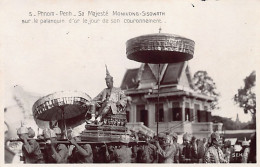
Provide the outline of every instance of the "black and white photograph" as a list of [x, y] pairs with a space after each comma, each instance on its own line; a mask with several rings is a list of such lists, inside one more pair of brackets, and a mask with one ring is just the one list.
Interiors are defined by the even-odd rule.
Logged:
[[256, 112], [256, 73], [259, 66], [260, 40], [260, 1], [256, 0], [167, 0], [163, 1], [149, 0], [124, 0], [120, 1], [90, 0], [39, 1], [27, 0], [0, 0], [0, 67], [1, 97], [0, 104], [2, 108], [1, 123], [2, 134], [0, 140], [3, 148], [0, 154], [3, 161], [0, 165], [41, 164], [111, 164], [120, 163], [137, 165], [143, 163], [150, 164], [167, 163], [172, 165], [181, 164], [199, 165], [204, 163], [225, 165], [234, 164], [257, 164], [257, 132], [259, 128]]

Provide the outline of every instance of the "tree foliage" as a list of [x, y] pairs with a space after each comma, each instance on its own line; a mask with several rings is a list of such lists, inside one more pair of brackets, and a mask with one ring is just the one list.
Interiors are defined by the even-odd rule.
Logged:
[[223, 123], [223, 129], [228, 130], [233, 130], [248, 129], [256, 129], [254, 128], [256, 127], [252, 126], [252, 122], [240, 122], [240, 121], [238, 122], [234, 121], [230, 118], [223, 117], [215, 115], [212, 115], [212, 122], [219, 122]]
[[255, 87], [256, 77], [256, 73], [254, 70], [251, 74], [244, 79], [244, 87], [239, 89], [238, 88], [237, 94], [235, 94], [234, 98], [235, 104], [236, 102], [239, 106], [239, 107], [243, 108], [245, 113], [246, 113], [250, 112], [254, 117], [256, 113], [256, 100]]
[[218, 93], [215, 82], [213, 80], [208, 74], [206, 71], [198, 71], [194, 74], [193, 79], [194, 87], [193, 89], [197, 92], [202, 93], [202, 94], [214, 97], [214, 101], [211, 104], [211, 109], [219, 109], [218, 103], [218, 99], [220, 95], [220, 93]]

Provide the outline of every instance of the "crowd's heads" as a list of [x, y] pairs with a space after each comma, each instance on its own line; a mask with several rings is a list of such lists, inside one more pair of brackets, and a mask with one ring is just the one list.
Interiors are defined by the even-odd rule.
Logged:
[[61, 129], [57, 126], [56, 125], [53, 129], [53, 130], [55, 133], [58, 139], [61, 139], [62, 133], [61, 134]]
[[166, 138], [166, 134], [164, 133], [159, 133], [158, 135], [158, 139], [165, 139]]
[[53, 129], [56, 134], [57, 136], [57, 134], [61, 134], [61, 129], [57, 126], [56, 125]]
[[158, 140], [160, 144], [164, 144], [166, 142], [164, 142], [166, 138], [166, 134], [164, 133], [159, 133], [158, 136]]
[[123, 144], [128, 144], [130, 141], [130, 136], [126, 135], [121, 135], [120, 139], [120, 143]]
[[226, 140], [224, 143], [224, 147], [228, 148], [231, 147], [231, 141], [230, 140]]
[[214, 132], [213, 132], [210, 137], [210, 144], [214, 144], [219, 146], [220, 145], [222, 141], [221, 142], [221, 138], [219, 134], [220, 133]]
[[30, 126], [28, 129], [28, 137], [30, 138], [34, 138], [35, 136], [35, 132]]
[[17, 134], [17, 135], [26, 134], [28, 134], [29, 131], [27, 130], [29, 129], [23, 126], [22, 125], [19, 129], [18, 127]]
[[169, 134], [175, 142], [176, 141], [178, 140], [178, 136], [177, 133], [173, 132], [169, 133]]
[[57, 137], [55, 131], [51, 129], [47, 128], [43, 130], [43, 135], [45, 139], [57, 138], [55, 137]]
[[249, 141], [243, 141], [242, 144], [243, 147], [249, 147], [250, 145]]
[[207, 143], [207, 138], [203, 138], [203, 143]]
[[169, 144], [171, 144], [172, 140], [172, 136], [168, 135], [165, 133], [159, 133], [158, 136], [159, 143], [162, 145]]
[[73, 131], [72, 129], [68, 135], [68, 139], [71, 139], [69, 140], [74, 139], [76, 139], [74, 140], [79, 141], [82, 139], [80, 138], [81, 132], [77, 129], [73, 129]]
[[136, 140], [145, 141], [147, 140], [147, 136], [144, 134], [139, 132], [135, 135], [137, 135], [135, 138]]
[[20, 139], [28, 138], [28, 128], [23, 126], [22, 125], [19, 129], [18, 127], [17, 134]]
[[191, 139], [191, 135], [187, 133], [186, 132], [183, 136], [183, 143], [186, 144], [190, 143]]

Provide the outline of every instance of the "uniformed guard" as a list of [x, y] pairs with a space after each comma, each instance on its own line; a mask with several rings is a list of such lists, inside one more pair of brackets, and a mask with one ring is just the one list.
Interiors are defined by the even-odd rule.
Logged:
[[172, 141], [171, 136], [167, 135], [163, 133], [160, 133], [158, 136], [159, 141], [156, 142], [157, 152], [159, 155], [158, 159], [158, 163], [173, 163], [174, 161], [173, 159], [176, 152], [176, 148], [175, 147], [171, 142]]
[[[29, 132], [27, 128], [23, 126], [17, 130], [17, 134], [20, 139], [21, 139], [23, 143], [22, 148], [22, 152], [24, 159], [24, 163], [43, 163], [43, 157], [42, 153], [40, 149], [40, 147], [36, 140], [32, 138], [29, 138]], [[30, 131], [30, 135], [31, 137], [33, 132], [35, 135], [35, 133], [31, 128]]]
[[248, 162], [248, 158], [250, 151], [249, 145], [250, 147], [249, 142], [250, 141], [246, 141], [246, 140], [242, 142], [242, 150], [241, 151], [242, 155], [241, 159], [241, 163], [247, 163]]
[[175, 154], [173, 158], [173, 162], [175, 163], [179, 163], [180, 159], [180, 155], [181, 147], [179, 143], [177, 143], [178, 137], [178, 136], [175, 132], [171, 132], [169, 135], [172, 137], [172, 141], [174, 146], [175, 146], [176, 150]]
[[51, 129], [48, 128], [44, 130], [43, 133], [45, 140], [47, 140], [46, 144], [44, 148], [44, 155], [45, 163], [67, 163], [68, 153], [68, 149], [65, 144], [57, 144], [57, 138], [55, 132]]
[[231, 143], [231, 142], [232, 141], [228, 140], [224, 142], [224, 146], [222, 151], [224, 155], [224, 159], [228, 162], [226, 163], [230, 163], [230, 161], [232, 156]]
[[69, 139], [70, 137], [70, 143], [75, 146], [72, 151], [72, 153], [70, 157], [69, 158], [69, 162], [72, 163], [93, 163], [93, 154], [92, 149], [90, 144], [86, 144], [80, 145], [77, 143], [81, 141], [80, 132], [76, 129], [74, 129], [71, 133]]
[[136, 162], [139, 163], [156, 163], [157, 161], [157, 149], [155, 145], [151, 143], [151, 137], [149, 136], [145, 136], [146, 143], [142, 145], [139, 146], [137, 152]]
[[224, 159], [224, 155], [222, 151], [219, 146], [221, 141], [220, 135], [218, 133], [214, 132], [213, 134], [212, 132], [210, 139], [210, 143], [209, 143], [210, 145], [205, 154], [203, 160], [204, 158], [204, 163], [226, 163], [228, 162]]
[[208, 148], [208, 143], [206, 138], [202, 138], [204, 139], [198, 143], [198, 155], [199, 163], [202, 163], [203, 162], [203, 158], [205, 153]]
[[192, 155], [193, 163], [198, 163], [199, 161], [198, 157], [198, 153], [197, 138], [194, 136], [192, 136], [191, 141], [191, 148], [192, 154], [191, 152]]
[[186, 132], [183, 136], [183, 143], [181, 147], [180, 156], [180, 162], [183, 163], [197, 163], [198, 160], [197, 157], [196, 151], [193, 149], [196, 149], [192, 146], [191, 141], [191, 135], [187, 133]]

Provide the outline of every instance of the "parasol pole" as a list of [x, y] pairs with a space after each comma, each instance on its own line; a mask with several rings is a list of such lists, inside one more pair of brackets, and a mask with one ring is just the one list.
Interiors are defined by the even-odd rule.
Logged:
[[[157, 112], [156, 110], [157, 114], [156, 113], [157, 116], [157, 135], [158, 137], [159, 129], [159, 101], [160, 87], [160, 62], [158, 65], [158, 87], [157, 102]], [[159, 29], [159, 33], [161, 33], [161, 26]]]
[[159, 129], [159, 101], [160, 87], [160, 64], [158, 64], [158, 87], [157, 102], [157, 135], [158, 137]]
[[62, 118], [65, 131], [65, 137], [67, 138], [68, 137], [66, 124], [66, 120], [64, 118], [64, 107], [60, 107], [62, 108]]

